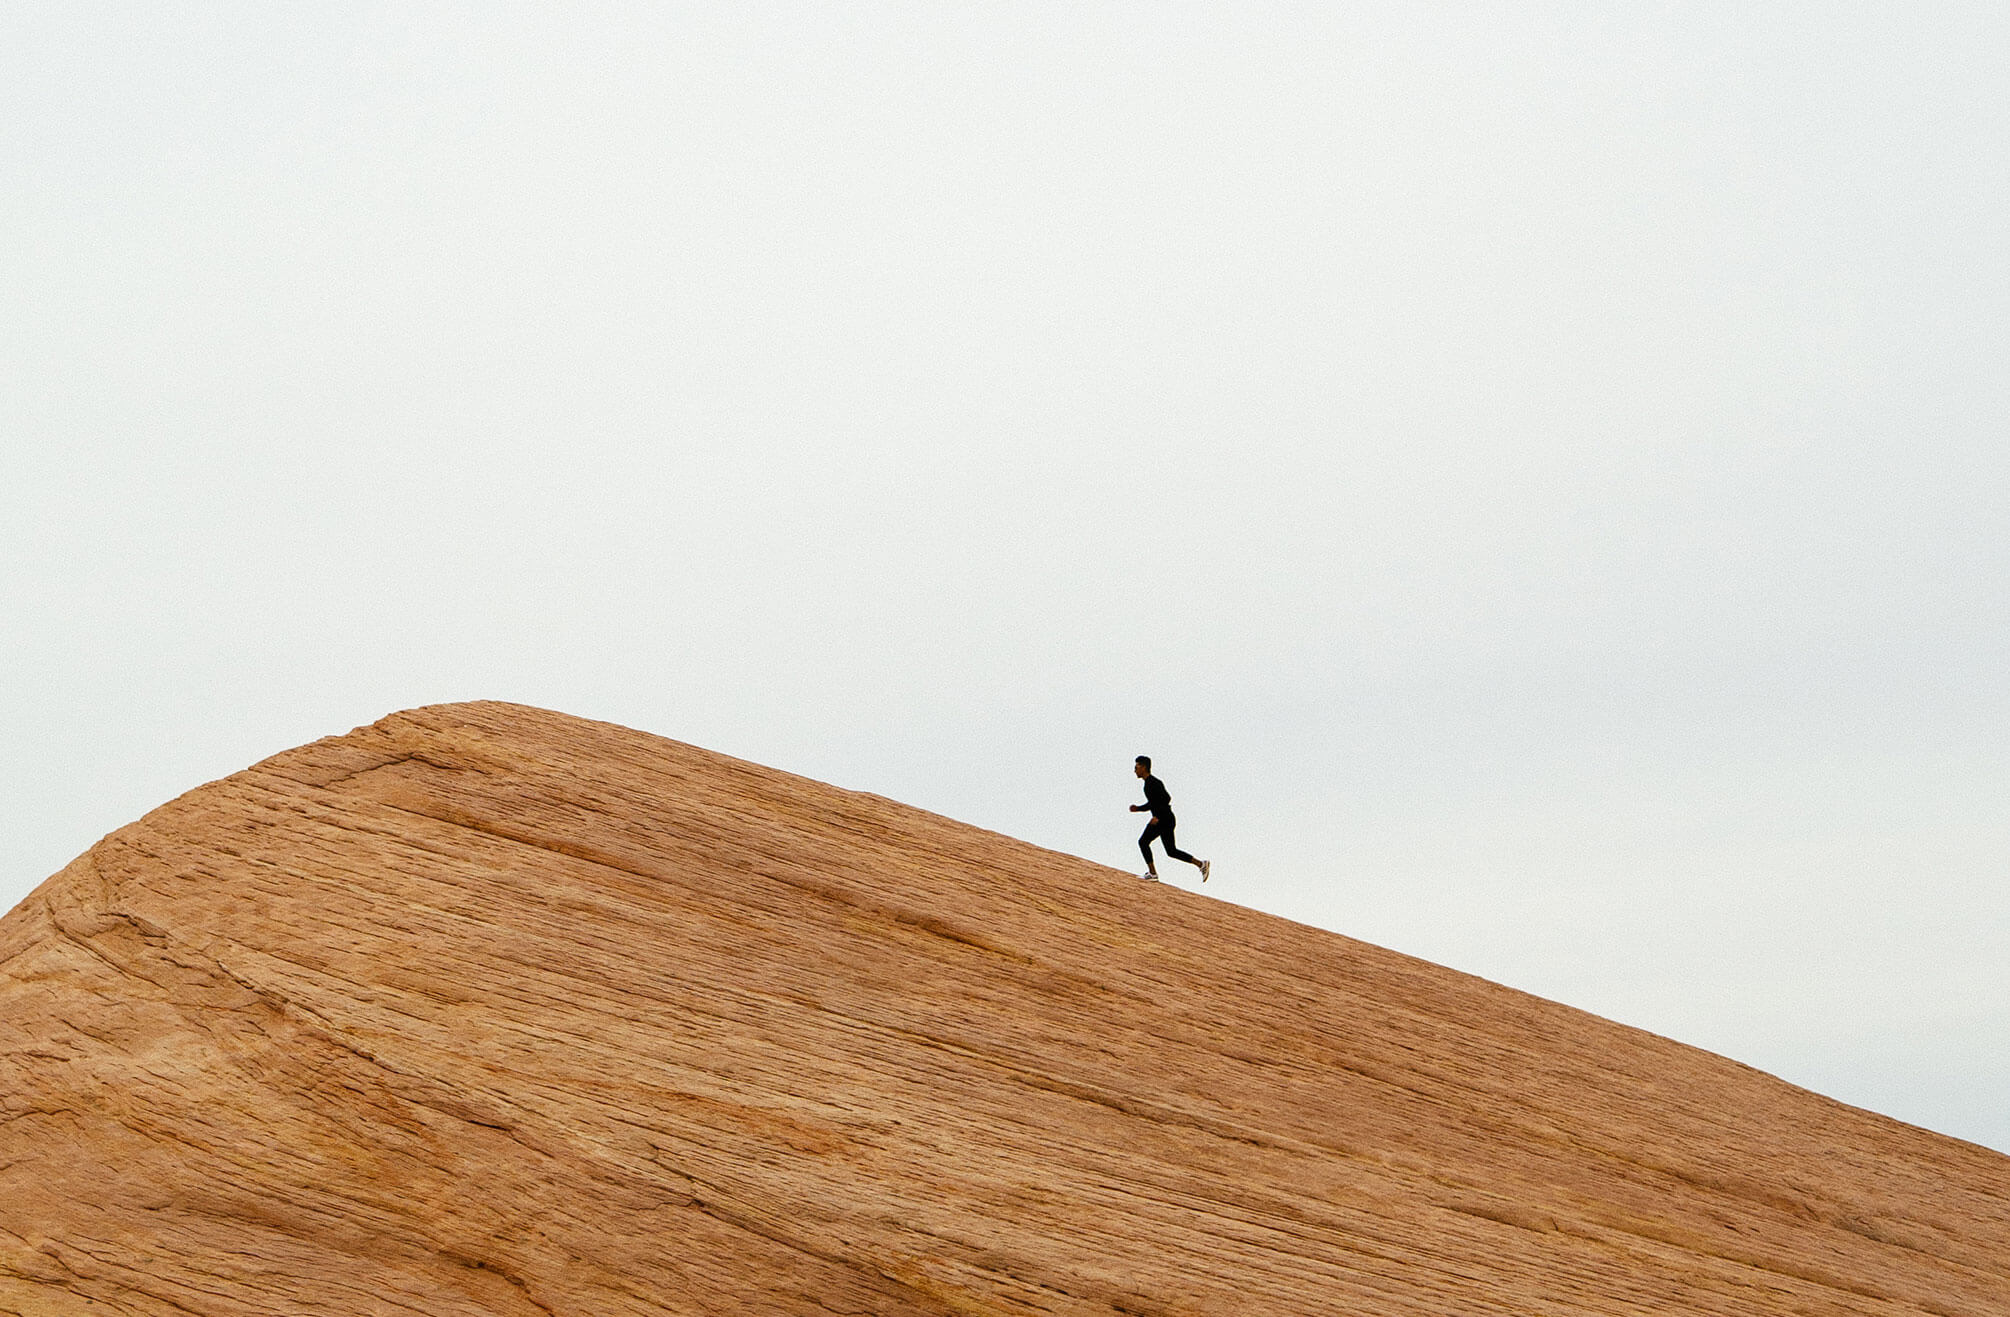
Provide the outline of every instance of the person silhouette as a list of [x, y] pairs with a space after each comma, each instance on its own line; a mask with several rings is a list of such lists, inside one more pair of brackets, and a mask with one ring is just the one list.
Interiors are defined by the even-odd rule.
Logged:
[[1131, 812], [1150, 812], [1151, 820], [1138, 840], [1139, 847], [1144, 856], [1147, 868], [1141, 877], [1147, 881], [1160, 881], [1151, 847], [1153, 839], [1162, 840], [1166, 856], [1199, 867], [1203, 883], [1209, 876], [1212, 862], [1196, 858], [1176, 846], [1174, 834], [1176, 820], [1172, 810], [1170, 794], [1162, 782], [1151, 773], [1151, 761], [1148, 756], [1138, 755], [1134, 762], [1135, 775], [1142, 780], [1146, 799], [1144, 804], [1135, 804], [1130, 807]]

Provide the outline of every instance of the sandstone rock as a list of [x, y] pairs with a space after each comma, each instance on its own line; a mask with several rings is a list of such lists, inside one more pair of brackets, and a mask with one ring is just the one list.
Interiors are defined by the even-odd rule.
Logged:
[[499, 703], [426, 708], [290, 752], [183, 796], [103, 841], [0, 921], [0, 1313], [45, 1314], [1215, 1314], [1813, 1314], [2010, 1314], [2010, 1158], [1826, 1100], [1719, 1057], [1374, 947], [1132, 877], [912, 809], [619, 728]]

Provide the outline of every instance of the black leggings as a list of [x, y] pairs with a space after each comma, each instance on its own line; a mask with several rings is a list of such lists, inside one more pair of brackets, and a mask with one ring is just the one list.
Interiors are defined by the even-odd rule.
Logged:
[[1167, 858], [1198, 865], [1199, 861], [1189, 854], [1177, 848], [1174, 839], [1175, 820], [1169, 819], [1161, 820], [1154, 818], [1139, 838], [1139, 846], [1144, 855], [1148, 868], [1154, 867], [1154, 859], [1149, 844], [1156, 838], [1162, 840]]

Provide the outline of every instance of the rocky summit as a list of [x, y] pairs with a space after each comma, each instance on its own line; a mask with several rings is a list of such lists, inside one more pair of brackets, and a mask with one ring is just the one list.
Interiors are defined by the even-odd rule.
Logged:
[[2010, 1313], [2010, 1158], [1824, 1099], [1723, 1058], [1386, 950], [1181, 891], [920, 811], [622, 728], [508, 704], [421, 708], [287, 753], [187, 794], [106, 838], [0, 921], [0, 1314], [155, 1314], [526, 1314], [1251, 1315], [1722, 1314], [1981, 1317]]

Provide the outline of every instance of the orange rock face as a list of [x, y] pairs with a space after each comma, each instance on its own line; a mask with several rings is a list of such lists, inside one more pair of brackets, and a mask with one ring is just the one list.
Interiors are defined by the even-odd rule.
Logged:
[[1806, 1314], [2010, 1314], [2010, 1158], [1830, 1102], [1718, 1057], [1375, 947], [1175, 890], [915, 810], [638, 733], [518, 706], [479, 704], [422, 709], [285, 754], [187, 795], [107, 838], [0, 921], [0, 1314], [1084, 1314], [1173, 1315]]

